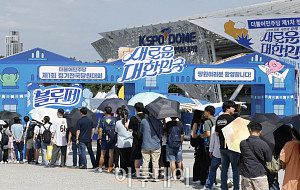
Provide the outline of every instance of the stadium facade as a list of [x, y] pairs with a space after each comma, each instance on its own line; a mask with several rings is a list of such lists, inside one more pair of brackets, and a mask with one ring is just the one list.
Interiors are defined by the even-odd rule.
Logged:
[[[279, 0], [247, 6], [212, 12], [173, 20], [166, 21], [112, 31], [98, 33], [103, 37], [91, 44], [104, 60], [118, 57], [118, 49], [121, 47], [130, 47], [160, 45], [173, 45], [175, 49], [175, 56], [180, 56], [186, 59], [186, 61], [195, 64], [211, 64], [220, 60], [243, 53], [251, 53], [253, 50], [240, 45], [205, 28], [192, 23], [192, 21], [200, 19], [234, 17], [245, 17], [271, 15], [277, 16], [280, 15], [299, 15], [300, 11], [300, 1], [286, 0]], [[191, 97], [214, 102], [222, 101], [220, 86], [216, 85], [186, 85], [182, 84], [178, 86], [187, 92]]]

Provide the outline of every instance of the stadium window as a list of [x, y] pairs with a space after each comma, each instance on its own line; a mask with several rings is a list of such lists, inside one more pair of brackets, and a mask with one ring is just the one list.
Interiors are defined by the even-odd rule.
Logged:
[[285, 82], [280, 81], [282, 80], [274, 77], [273, 76], [274, 82], [274, 88], [285, 88], [284, 83]]
[[283, 116], [284, 114], [284, 104], [274, 104], [274, 113], [278, 115]]
[[157, 77], [155, 76], [151, 77], [146, 77], [145, 80], [145, 86], [148, 87], [156, 87], [157, 85]]
[[255, 109], [256, 107], [256, 113], [261, 113], [261, 105], [260, 104], [256, 104]]

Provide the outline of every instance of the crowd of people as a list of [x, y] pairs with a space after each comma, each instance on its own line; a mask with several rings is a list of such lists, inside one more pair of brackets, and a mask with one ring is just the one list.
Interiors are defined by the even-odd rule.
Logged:
[[[49, 117], [45, 116], [42, 123], [30, 121], [28, 116], [24, 117], [25, 127], [21, 124], [22, 120], [16, 116], [12, 125], [7, 124], [1, 125], [0, 145], [0, 163], [24, 163], [23, 154], [23, 148], [26, 143], [26, 150], [25, 159], [27, 163], [39, 164], [39, 155], [43, 156], [41, 165], [48, 167], [66, 167], [67, 153], [72, 149], [73, 159], [72, 168], [87, 169], [87, 163], [86, 148], [89, 155], [92, 166], [95, 172], [113, 172], [125, 174], [138, 179], [158, 181], [161, 179], [184, 180], [183, 169], [182, 146], [184, 135], [184, 127], [179, 118], [174, 117], [159, 120], [146, 110], [141, 102], [134, 105], [136, 115], [129, 118], [129, 111], [122, 107], [113, 112], [111, 107], [106, 107], [100, 123], [96, 128], [91, 118], [87, 117], [88, 109], [84, 107], [80, 109], [81, 118], [77, 122], [76, 127], [69, 127], [62, 108], [57, 111], [58, 118], [52, 121]], [[280, 189], [278, 181], [278, 174], [268, 170], [265, 164], [275, 158], [280, 158], [282, 169], [286, 169], [282, 189], [300, 189], [300, 133], [294, 128], [290, 128], [293, 139], [282, 146], [279, 151], [272, 151], [267, 143], [259, 137], [263, 126], [256, 122], [250, 122], [248, 126], [250, 137], [240, 143], [240, 153], [229, 150], [222, 129], [238, 117], [239, 107], [232, 101], [225, 101], [222, 106], [223, 114], [215, 118], [215, 109], [212, 105], [205, 107], [204, 111], [195, 110], [191, 125], [191, 145], [195, 148], [193, 172], [193, 183], [200, 183], [204, 189], [211, 189], [216, 183], [217, 168], [221, 168], [221, 188], [226, 190], [232, 186], [236, 190], [240, 188], [245, 189]], [[96, 157], [91, 146], [94, 133], [98, 134]], [[51, 145], [53, 145], [52, 156], [48, 158]], [[60, 165], [58, 162], [60, 157]]]

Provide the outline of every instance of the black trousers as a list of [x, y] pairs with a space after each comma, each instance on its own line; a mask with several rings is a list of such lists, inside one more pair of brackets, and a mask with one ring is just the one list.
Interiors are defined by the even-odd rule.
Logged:
[[99, 138], [97, 141], [97, 148], [96, 159], [95, 163], [96, 161], [95, 166], [95, 167], [99, 167], [100, 162], [101, 150], [101, 145], [99, 144], [100, 140]]
[[8, 149], [3, 149], [4, 152], [3, 157], [3, 162], [8, 162]]
[[35, 148], [34, 150], [33, 148], [29, 150], [28, 159], [28, 163], [31, 162], [35, 161], [34, 160], [34, 152]]
[[203, 149], [196, 148], [195, 151], [195, 155], [194, 153], [195, 160], [193, 168], [193, 181], [197, 181], [199, 180], [201, 181], [201, 185], [205, 185], [206, 181], [208, 177], [209, 172], [210, 160], [208, 149], [205, 151], [204, 147]]
[[209, 172], [209, 168], [211, 160], [209, 155], [209, 151], [207, 147], [206, 153], [205, 151], [201, 152], [201, 154], [199, 159], [201, 164], [200, 171], [200, 177], [201, 185], [205, 185], [206, 181], [208, 177]]
[[120, 152], [118, 147], [116, 147], [114, 151], [114, 160], [115, 168], [119, 167], [119, 164]]
[[128, 172], [128, 168], [132, 168], [134, 166], [133, 162], [130, 158], [131, 152], [131, 147], [127, 148], [118, 148], [120, 156], [120, 168], [124, 169], [127, 174]]

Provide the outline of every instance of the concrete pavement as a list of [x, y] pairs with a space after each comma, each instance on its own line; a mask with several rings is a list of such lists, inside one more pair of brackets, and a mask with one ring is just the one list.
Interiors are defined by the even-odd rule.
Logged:
[[[142, 188], [147, 189], [155, 189], [155, 190], [168, 188], [175, 189], [181, 189], [185, 188], [194, 189], [200, 189], [200, 184], [196, 185], [192, 184], [192, 171], [194, 160], [194, 152], [193, 148], [189, 146], [189, 142], [184, 142], [183, 149], [183, 161], [186, 179], [185, 177], [185, 183], [178, 181], [142, 182], [139, 180], [127, 178], [120, 176], [115, 176], [114, 174], [102, 173], [94, 173], [91, 169], [83, 170], [70, 168], [72, 167], [62, 168], [47, 168], [38, 165], [22, 164], [0, 164], [0, 181], [1, 187], [5, 187], [5, 189], [22, 189], [26, 190], [41, 189], [104, 189], [138, 189]], [[69, 153], [67, 163], [68, 167], [72, 165], [72, 153]], [[282, 184], [284, 172], [280, 170], [279, 177], [280, 186]], [[220, 190], [220, 172], [218, 169], [217, 178], [218, 185], [216, 187]], [[89, 156], [87, 156], [88, 163], [88, 167], [91, 168]], [[96, 150], [96, 142], [93, 142], [93, 149]]]

